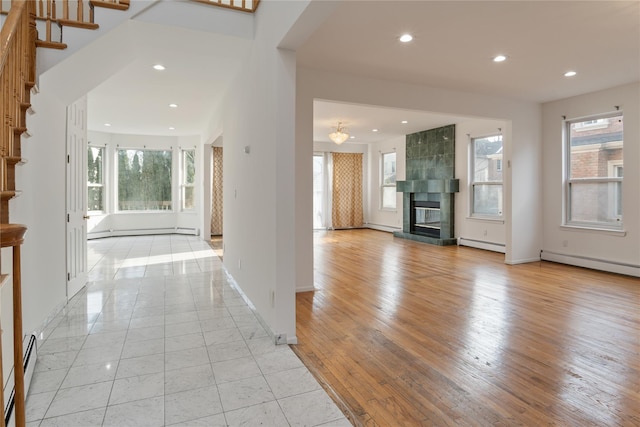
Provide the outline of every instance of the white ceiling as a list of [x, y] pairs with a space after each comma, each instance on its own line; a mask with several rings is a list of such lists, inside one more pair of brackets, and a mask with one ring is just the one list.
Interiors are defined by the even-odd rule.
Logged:
[[[339, 1], [334, 12], [298, 51], [298, 63], [303, 66], [356, 75], [493, 95], [541, 103], [636, 81], [640, 75], [640, 1], [483, 1]], [[90, 93], [90, 130], [150, 134], [196, 134], [199, 126], [208, 119], [213, 106], [219, 103], [225, 87], [245, 53], [243, 49], [233, 57], [223, 57], [205, 46], [218, 36], [212, 30], [207, 35], [202, 50], [156, 49], [153, 56], [141, 54], [139, 58]], [[356, 142], [369, 142], [465, 120], [459, 117], [447, 117], [433, 113], [389, 109], [382, 106], [361, 106], [318, 100], [314, 105], [314, 138], [318, 141], [328, 140], [326, 135], [338, 121], [346, 122]], [[150, 69], [154, 61], [172, 64], [162, 75]], [[402, 44], [396, 39], [404, 32], [411, 32], [415, 38], [410, 44]], [[179, 37], [180, 28], [165, 26], [162, 30], [167, 37]], [[508, 55], [507, 62], [496, 64], [490, 59], [498, 53]], [[565, 78], [562, 74], [571, 68], [579, 73], [573, 78]], [[172, 101], [180, 105], [173, 111], [166, 106]], [[110, 129], [103, 128], [105, 121], [113, 124]], [[382, 131], [374, 135], [372, 128], [378, 128]], [[176, 126], [176, 131], [168, 131], [168, 126]]]

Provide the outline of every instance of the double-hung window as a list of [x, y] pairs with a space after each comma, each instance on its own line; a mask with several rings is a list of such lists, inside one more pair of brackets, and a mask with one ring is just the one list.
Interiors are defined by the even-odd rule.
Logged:
[[181, 151], [181, 196], [182, 210], [193, 210], [195, 207], [195, 150], [193, 149]]
[[471, 154], [470, 174], [471, 216], [499, 219], [503, 214], [503, 148], [502, 135], [492, 135], [484, 137], [472, 138], [470, 150]]
[[382, 153], [381, 158], [381, 209], [396, 210], [396, 152], [390, 152], [388, 153]]
[[611, 114], [566, 121], [565, 136], [565, 157], [566, 161], [565, 174], [565, 224], [591, 228], [622, 229], [622, 214], [623, 202], [622, 197], [623, 175], [623, 115], [619, 112]]
[[104, 166], [104, 147], [93, 147], [89, 146], [87, 156], [87, 210], [93, 212], [105, 212]]

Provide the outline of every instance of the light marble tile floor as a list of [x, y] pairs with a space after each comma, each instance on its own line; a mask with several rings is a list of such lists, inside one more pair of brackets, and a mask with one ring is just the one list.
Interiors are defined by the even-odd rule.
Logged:
[[276, 346], [228, 277], [220, 260], [208, 244], [195, 237], [179, 235], [107, 238], [89, 241], [89, 282], [47, 326], [38, 342], [38, 358], [27, 400], [27, 423], [28, 427], [157, 426], [324, 426], [341, 427], [352, 425], [288, 346]]

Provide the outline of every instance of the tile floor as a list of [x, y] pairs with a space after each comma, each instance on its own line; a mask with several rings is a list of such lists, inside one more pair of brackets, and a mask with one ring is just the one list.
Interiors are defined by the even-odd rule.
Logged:
[[42, 426], [269, 426], [351, 426], [349, 422], [288, 346], [275, 346], [242, 297], [231, 284], [219, 259], [207, 243], [189, 235], [122, 237], [89, 241], [89, 283], [46, 328], [38, 345], [38, 358], [27, 401], [27, 422], [29, 427]]

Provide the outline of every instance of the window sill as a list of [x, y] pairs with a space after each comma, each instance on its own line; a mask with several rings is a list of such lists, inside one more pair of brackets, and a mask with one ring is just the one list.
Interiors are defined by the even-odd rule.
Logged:
[[384, 212], [389, 212], [396, 213], [398, 212], [397, 209], [387, 208], [379, 208], [379, 211]]
[[571, 231], [594, 232], [594, 233], [611, 235], [612, 236], [625, 237], [627, 233], [626, 230], [620, 229], [615, 229], [594, 227], [588, 226], [568, 224], [564, 224], [559, 227], [564, 230]]
[[475, 216], [471, 215], [473, 216], [467, 216], [466, 219], [487, 222], [492, 222], [502, 224], [504, 224], [504, 217], [481, 216]]

